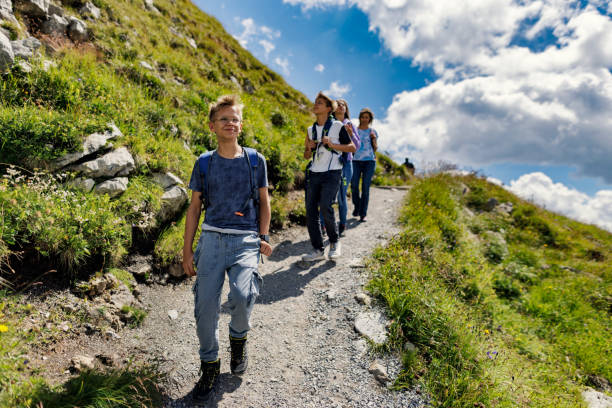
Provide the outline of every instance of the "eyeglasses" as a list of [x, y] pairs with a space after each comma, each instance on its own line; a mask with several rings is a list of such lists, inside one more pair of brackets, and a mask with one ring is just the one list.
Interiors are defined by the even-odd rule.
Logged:
[[215, 122], [219, 122], [223, 125], [230, 123], [233, 125], [237, 125], [241, 123], [242, 121], [241, 119], [235, 118], [219, 118], [221, 119], [216, 119]]

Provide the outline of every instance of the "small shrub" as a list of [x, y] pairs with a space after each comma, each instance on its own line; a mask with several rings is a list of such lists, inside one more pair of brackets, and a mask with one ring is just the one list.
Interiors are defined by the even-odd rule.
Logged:
[[278, 112], [274, 112], [271, 117], [271, 121], [274, 126], [279, 127], [283, 127], [286, 123], [287, 121], [285, 117], [282, 113]]
[[486, 240], [484, 254], [487, 259], [491, 262], [495, 264], [501, 263], [508, 255], [509, 251], [508, 250], [507, 245], [501, 234], [493, 232], [488, 232], [484, 235]]
[[514, 282], [514, 280], [504, 276], [495, 279], [493, 283], [493, 288], [496, 293], [498, 297], [510, 300], [520, 297], [521, 293], [520, 287]]
[[122, 314], [122, 318], [130, 327], [134, 328], [140, 326], [146, 317], [148, 313], [142, 309], [133, 307], [126, 305], [124, 305], [121, 309]]

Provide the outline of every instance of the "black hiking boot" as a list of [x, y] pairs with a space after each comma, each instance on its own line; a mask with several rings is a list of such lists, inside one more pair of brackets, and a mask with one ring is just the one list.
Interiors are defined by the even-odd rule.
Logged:
[[201, 361], [201, 377], [194, 387], [192, 394], [192, 399], [196, 402], [207, 403], [214, 394], [213, 389], [220, 372], [220, 361], [218, 358], [216, 361], [208, 362]]
[[235, 338], [231, 336], [230, 337], [231, 357], [230, 366], [232, 374], [236, 375], [240, 375], [244, 373], [248, 366], [248, 360], [246, 344], [247, 344], [247, 337], [241, 338]]
[[338, 227], [339, 236], [342, 237], [344, 237], [344, 233], [346, 228], [346, 225], [340, 223]]

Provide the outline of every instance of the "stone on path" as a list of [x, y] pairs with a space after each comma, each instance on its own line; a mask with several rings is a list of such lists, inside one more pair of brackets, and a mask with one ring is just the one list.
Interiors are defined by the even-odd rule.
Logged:
[[373, 374], [377, 381], [384, 385], [386, 383], [390, 381], [386, 368], [378, 361], [373, 361], [369, 367], [368, 371], [372, 374]]
[[356, 331], [362, 335], [367, 337], [374, 342], [378, 344], [382, 344], [386, 342], [387, 338], [386, 328], [387, 320], [385, 316], [382, 313], [375, 311], [370, 312], [360, 313], [355, 320], [354, 326]]
[[612, 397], [607, 396], [607, 395], [597, 391], [591, 388], [589, 388], [581, 393], [584, 400], [589, 408], [612, 408]]

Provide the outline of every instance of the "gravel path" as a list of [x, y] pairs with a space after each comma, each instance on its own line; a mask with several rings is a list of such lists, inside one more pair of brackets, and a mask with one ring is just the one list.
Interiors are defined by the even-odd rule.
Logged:
[[[427, 405], [418, 390], [390, 391], [367, 371], [373, 360], [380, 360], [392, 379], [400, 371], [398, 356], [377, 356], [370, 351], [366, 342], [354, 329], [354, 320], [358, 314], [370, 308], [357, 302], [354, 296], [362, 291], [369, 275], [363, 264], [376, 245], [383, 244], [400, 230], [396, 220], [406, 190], [372, 188], [367, 222], [359, 224], [356, 218], [349, 218], [346, 237], [342, 238], [342, 256], [337, 263], [326, 261], [303, 263], [300, 257], [311, 249], [306, 228], [294, 227], [272, 236], [274, 252], [259, 269], [265, 283], [252, 315], [252, 329], [249, 334], [249, 368], [242, 377], [233, 376], [229, 369], [228, 313], [223, 303], [220, 321], [220, 344], [221, 372], [213, 407], [422, 407]], [[120, 330], [120, 338], [104, 339], [100, 336], [89, 337], [85, 342], [82, 336], [55, 349], [48, 361], [58, 360], [54, 365], [60, 368], [75, 353], [94, 355], [98, 352], [112, 354], [124, 359], [144, 360], [157, 359], [168, 376], [163, 386], [168, 396], [165, 407], [192, 407], [190, 392], [198, 377], [199, 361], [197, 353], [198, 344], [193, 313], [193, 278], [174, 285], [140, 285], [142, 302], [149, 314], [140, 328]], [[221, 302], [226, 302], [228, 289], [226, 281]]]

